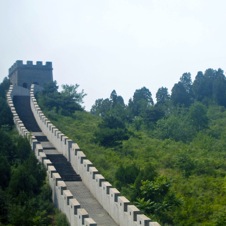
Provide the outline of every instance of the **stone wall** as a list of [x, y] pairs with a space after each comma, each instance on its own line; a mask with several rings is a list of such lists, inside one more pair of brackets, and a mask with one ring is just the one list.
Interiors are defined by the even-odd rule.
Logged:
[[60, 209], [66, 215], [71, 226], [98, 226], [93, 219], [89, 217], [89, 216], [85, 209], [81, 208], [79, 202], [72, 196], [71, 192], [67, 189], [66, 185], [57, 172], [50, 160], [46, 156], [43, 150], [42, 146], [37, 140], [25, 127], [23, 123], [16, 112], [13, 102], [13, 96], [16, 95], [18, 90], [11, 85], [7, 94], [7, 101], [13, 115], [13, 119], [16, 127], [20, 135], [26, 137], [30, 142], [31, 147], [35, 154], [39, 162], [43, 163], [47, 171], [48, 180], [51, 187], [52, 191], [53, 202], [55, 203], [56, 207]]
[[34, 65], [32, 61], [27, 61], [27, 63], [23, 65], [23, 61], [19, 60], [12, 65], [12, 66], [9, 70], [9, 75], [10, 80], [13, 85], [21, 86], [25, 88], [29, 88], [29, 90], [32, 83], [37, 84], [41, 86], [42, 86], [46, 83], [52, 82], [53, 81], [52, 68], [52, 63], [50, 62], [46, 62], [45, 66], [41, 61], [37, 61]]
[[34, 115], [38, 124], [51, 143], [65, 156], [77, 173], [81, 176], [82, 180], [87, 187], [93, 195], [103, 207], [115, 221], [118, 225], [123, 226], [155, 226], [160, 225], [156, 222], [152, 222], [150, 218], [141, 213], [139, 209], [133, 205], [123, 196], [120, 193], [117, 189], [112, 187], [112, 186], [99, 172], [94, 166], [91, 161], [89, 161], [84, 153], [80, 149], [77, 143], [74, 142], [66, 136], [58, 129], [54, 126], [42, 112], [38, 105], [36, 100], [34, 96], [34, 86], [32, 86], [31, 91], [31, 107]]
[[[158, 222], [152, 222], [151, 219], [141, 213], [139, 209], [133, 205], [116, 189], [107, 181], [105, 179], [88, 159], [85, 154], [81, 151], [77, 143], [74, 142], [66, 136], [51, 123], [45, 116], [39, 107], [34, 96], [34, 91], [36, 86], [32, 85], [30, 95], [31, 107], [34, 115], [39, 126], [43, 132], [48, 138], [51, 143], [64, 155], [71, 164], [75, 170], [81, 177], [83, 182], [103, 207], [115, 221], [119, 226], [159, 226]], [[52, 164], [43, 151], [42, 145], [27, 131], [15, 110], [12, 99], [15, 92], [12, 85], [7, 94], [7, 100], [13, 114], [14, 121], [19, 133], [23, 136], [27, 137], [30, 141], [31, 146], [38, 160], [44, 164], [47, 170], [47, 174], [49, 179], [49, 183], [51, 187], [53, 196], [53, 201], [60, 210], [65, 213], [69, 221], [72, 226], [93, 226], [97, 225], [92, 218], [91, 219], [85, 209], [81, 208], [80, 204], [67, 188], [66, 185]]]
[[19, 91], [16, 87], [15, 90], [12, 85], [11, 85], [7, 94], [7, 102], [10, 108], [13, 115], [13, 117], [14, 123], [20, 135], [29, 138], [30, 133], [29, 132], [25, 127], [23, 123], [20, 119], [15, 109], [13, 102], [13, 96], [18, 94], [19, 92], [22, 95], [28, 95], [30, 94], [23, 90], [22, 92], [19, 88]]

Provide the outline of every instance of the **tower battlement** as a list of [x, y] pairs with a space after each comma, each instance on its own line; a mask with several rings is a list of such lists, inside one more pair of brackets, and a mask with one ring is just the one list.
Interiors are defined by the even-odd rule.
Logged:
[[9, 69], [9, 73], [8, 75], [12, 84], [14, 85], [21, 86], [25, 88], [30, 88], [31, 84], [37, 84], [41, 86], [42, 86], [46, 83], [52, 82], [53, 80], [52, 70], [53, 70], [52, 66], [52, 62], [46, 62], [44, 65], [42, 61], [36, 61], [36, 64], [33, 64], [33, 61], [28, 61], [24, 64], [22, 60], [17, 60]]
[[36, 64], [33, 64], [33, 61], [28, 61], [25, 63], [24, 64], [22, 60], [17, 60], [9, 69], [9, 77], [15, 70], [22, 69], [37, 69], [46, 70], [50, 70], [54, 69], [52, 67], [52, 62], [47, 62], [46, 61], [45, 66], [42, 61], [36, 61]]

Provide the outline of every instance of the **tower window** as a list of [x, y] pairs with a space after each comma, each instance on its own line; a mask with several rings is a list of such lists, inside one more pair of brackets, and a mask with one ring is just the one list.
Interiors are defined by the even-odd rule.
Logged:
[[28, 88], [28, 84], [27, 83], [23, 83], [23, 87], [26, 88]]

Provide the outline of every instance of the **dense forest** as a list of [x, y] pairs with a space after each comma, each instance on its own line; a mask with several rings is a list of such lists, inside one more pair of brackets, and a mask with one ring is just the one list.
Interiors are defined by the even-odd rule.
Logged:
[[42, 165], [39, 164], [34, 154], [31, 150], [28, 140], [18, 135], [17, 131], [15, 129], [11, 112], [6, 101], [6, 93], [10, 85], [8, 79], [4, 79], [0, 86], [0, 146], [0, 206], [0, 225], [16, 225], [31, 226], [55, 225], [60, 226], [64, 225], [67, 226], [68, 224], [65, 216], [55, 209], [51, 200], [51, 189], [50, 189], [46, 179], [46, 172]]
[[225, 180], [226, 168], [226, 78], [222, 70], [207, 69], [204, 73], [198, 72], [193, 82], [190, 73], [184, 73], [172, 88], [171, 93], [164, 87], [158, 88], [155, 104], [151, 92], [146, 86], [136, 90], [132, 97], [126, 105], [122, 96], [118, 95], [116, 91], [112, 91], [109, 98], [96, 100], [90, 112], [86, 112], [82, 107], [82, 100], [85, 95], [84, 91], [77, 92], [78, 85], [65, 85], [60, 93], [56, 82], [47, 85], [42, 93], [38, 94], [38, 100], [41, 107], [54, 124], [77, 143], [102, 174], [128, 198], [133, 203], [152, 219], [157, 221], [163, 225], [177, 225], [181, 226], [206, 225], [226, 226], [226, 184]]

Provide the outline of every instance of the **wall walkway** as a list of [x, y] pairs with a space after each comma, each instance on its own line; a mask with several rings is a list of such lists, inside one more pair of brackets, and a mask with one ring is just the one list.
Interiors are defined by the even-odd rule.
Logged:
[[[55, 204], [61, 211], [65, 213], [69, 221], [72, 226], [78, 226], [82, 225], [89, 226], [93, 226], [97, 225], [104, 226], [113, 226], [117, 225], [124, 226], [159, 226], [158, 222], [152, 222], [151, 219], [142, 214], [140, 210], [130, 203], [125, 197], [120, 195], [120, 192], [116, 189], [108, 182], [104, 178], [87, 158], [85, 154], [80, 150], [79, 146], [57, 129], [44, 115], [38, 105], [34, 96], [35, 87], [33, 85], [29, 96], [24, 95], [23, 100], [27, 99], [29, 103], [26, 107], [19, 101], [15, 101], [16, 109], [14, 105], [13, 98], [18, 99], [15, 89], [11, 86], [7, 95], [7, 100], [13, 114], [15, 124], [20, 134], [27, 137], [30, 141], [32, 147], [39, 161], [43, 163], [46, 167], [50, 185], [53, 192], [53, 200]], [[25, 107], [27, 109], [31, 108], [33, 115], [38, 126], [35, 130], [31, 125], [31, 116], [23, 117], [29, 113], [23, 112]], [[66, 169], [69, 176], [64, 177], [62, 169]], [[21, 115], [16, 112], [23, 108]], [[70, 170], [73, 168], [74, 175]], [[60, 166], [62, 162], [66, 165]], [[70, 180], [70, 175], [72, 176]]]

